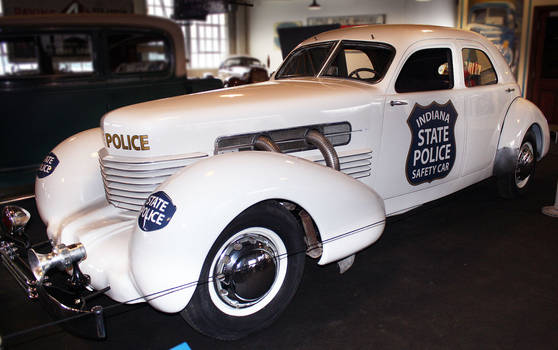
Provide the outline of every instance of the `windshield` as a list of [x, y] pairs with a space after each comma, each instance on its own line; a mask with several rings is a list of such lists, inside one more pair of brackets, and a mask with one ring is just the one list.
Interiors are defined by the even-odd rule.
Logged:
[[313, 77], [317, 75], [325, 63], [335, 42], [326, 42], [324, 43], [314, 44], [298, 48], [288, 56], [276, 75], [276, 79], [296, 77]]
[[[381, 80], [387, 71], [395, 52], [394, 48], [387, 44], [355, 41], [342, 41], [338, 48], [335, 52], [327, 67], [323, 71], [322, 76], [335, 78], [359, 80], [369, 83], [376, 83]], [[325, 42], [327, 43], [313, 44], [299, 48], [289, 55], [276, 75], [276, 79], [296, 77], [315, 77], [322, 69], [329, 57], [334, 46], [335, 42]]]
[[323, 76], [347, 79], [353, 79], [371, 83], [376, 83], [381, 80], [387, 71], [395, 52], [394, 48], [385, 44], [350, 41], [343, 41], [340, 46], [331, 62], [325, 70]]

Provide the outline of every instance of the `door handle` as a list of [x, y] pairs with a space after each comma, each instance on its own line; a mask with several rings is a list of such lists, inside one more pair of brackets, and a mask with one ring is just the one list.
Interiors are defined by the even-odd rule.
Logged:
[[398, 106], [403, 105], [407, 105], [408, 103], [404, 101], [398, 100], [393, 100], [389, 102], [392, 107], [397, 105]]
[[505, 90], [505, 91], [509, 93], [515, 91], [515, 89], [513, 88], [509, 88]]

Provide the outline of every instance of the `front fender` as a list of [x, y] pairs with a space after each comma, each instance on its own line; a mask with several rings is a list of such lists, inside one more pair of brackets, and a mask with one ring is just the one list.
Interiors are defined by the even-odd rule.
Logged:
[[143, 294], [147, 295], [179, 286], [188, 286], [180, 291], [149, 301], [153, 307], [166, 312], [178, 312], [187, 305], [195, 289], [195, 285], [186, 285], [198, 280], [204, 260], [217, 237], [235, 217], [250, 206], [268, 199], [280, 199], [294, 202], [303, 207], [314, 219], [324, 243], [322, 259], [318, 263], [323, 264], [338, 260], [366, 247], [378, 239], [384, 227], [385, 211], [382, 199], [366, 185], [342, 173], [300, 158], [269, 152], [241, 152], [219, 155], [196, 163], [175, 174], [155, 191], [162, 191], [169, 197], [176, 209], [172, 218], [163, 228], [145, 232], [137, 224], [131, 241], [130, 254], [132, 270], [137, 286]]
[[[88, 207], [93, 203], [104, 200], [105, 196], [103, 183], [99, 168], [98, 152], [103, 146], [103, 140], [100, 127], [81, 132], [66, 139], [54, 148], [49, 156], [45, 160], [42, 166], [50, 166], [47, 171], [37, 176], [35, 184], [35, 194], [37, 207], [40, 217], [47, 227], [47, 233], [50, 239], [59, 240], [60, 228], [64, 219]], [[51, 165], [46, 164], [50, 158], [55, 158]]]
[[542, 159], [548, 152], [550, 145], [550, 137], [548, 124], [546, 119], [538, 107], [528, 100], [518, 97], [512, 103], [506, 115], [500, 136], [498, 147], [494, 164], [494, 175], [501, 175], [513, 171], [521, 143], [529, 129], [533, 128], [536, 136], [538, 160]]

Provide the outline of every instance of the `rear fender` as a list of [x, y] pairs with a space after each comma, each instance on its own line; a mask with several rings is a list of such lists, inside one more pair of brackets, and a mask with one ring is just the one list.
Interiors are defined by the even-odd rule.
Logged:
[[181, 286], [187, 287], [179, 291], [150, 301], [155, 308], [167, 312], [178, 312], [186, 306], [194, 291], [205, 259], [214, 242], [227, 225], [244, 210], [255, 204], [270, 199], [277, 199], [291, 201], [303, 207], [313, 218], [319, 230], [324, 245], [320, 264], [332, 262], [350, 255], [368, 246], [378, 239], [384, 229], [385, 211], [382, 199], [366, 185], [342, 173], [300, 158], [269, 152], [241, 152], [220, 155], [199, 161], [174, 175], [157, 189], [155, 193], [164, 193], [172, 203], [165, 204], [166, 208], [172, 207], [174, 212], [169, 221], [159, 219], [162, 228], [148, 231], [139, 227], [144, 224], [141, 213], [133, 235], [130, 250], [131, 268], [138, 288], [145, 295]]
[[542, 159], [548, 152], [550, 144], [549, 126], [546, 119], [538, 107], [531, 102], [518, 96], [512, 103], [506, 115], [500, 137], [494, 165], [494, 175], [498, 176], [509, 173], [513, 171], [520, 147], [526, 133], [532, 128], [536, 138], [536, 144], [538, 160]]

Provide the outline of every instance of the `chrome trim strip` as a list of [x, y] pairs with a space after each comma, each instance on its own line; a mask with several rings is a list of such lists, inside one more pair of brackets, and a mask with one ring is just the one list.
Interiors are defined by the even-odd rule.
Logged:
[[0, 201], [0, 205], [8, 204], [11, 203], [15, 202], [32, 198], [36, 197], [35, 196], [34, 194], [29, 194], [27, 195], [23, 195], [11, 198], [10, 198]]

